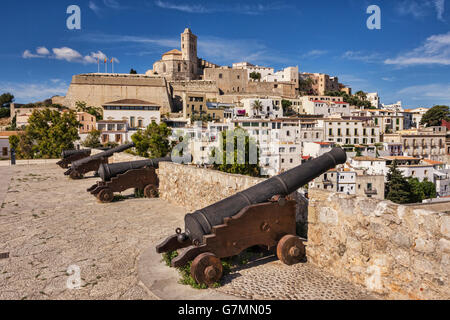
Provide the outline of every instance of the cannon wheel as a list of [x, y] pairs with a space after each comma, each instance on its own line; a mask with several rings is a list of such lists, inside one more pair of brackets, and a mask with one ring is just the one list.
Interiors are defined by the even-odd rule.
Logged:
[[98, 200], [102, 202], [103, 203], [109, 203], [113, 201], [114, 197], [114, 193], [109, 189], [102, 189], [97, 196]]
[[156, 198], [158, 194], [158, 191], [156, 187], [152, 184], [148, 185], [144, 188], [144, 194], [146, 198]]
[[74, 180], [77, 180], [82, 178], [82, 175], [79, 173], [75, 171], [72, 171], [70, 174], [70, 178]]
[[194, 260], [191, 267], [191, 275], [196, 282], [200, 284], [204, 284], [210, 286], [217, 282], [221, 279], [223, 273], [223, 269], [221, 261], [214, 254], [210, 253], [204, 253], [197, 256]]
[[288, 265], [292, 265], [300, 262], [304, 259], [305, 255], [305, 247], [301, 238], [291, 235], [285, 235], [279, 242], [277, 246], [277, 256], [284, 264]]

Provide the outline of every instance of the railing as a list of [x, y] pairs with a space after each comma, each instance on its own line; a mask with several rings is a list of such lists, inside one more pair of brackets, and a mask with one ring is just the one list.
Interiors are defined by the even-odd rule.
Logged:
[[365, 194], [368, 195], [377, 195], [378, 193], [376, 189], [365, 189]]

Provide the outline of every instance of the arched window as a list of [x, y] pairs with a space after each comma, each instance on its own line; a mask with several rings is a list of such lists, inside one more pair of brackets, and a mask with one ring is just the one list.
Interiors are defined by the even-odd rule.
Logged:
[[163, 73], [166, 73], [167, 69], [166, 70], [166, 65], [167, 64], [163, 63]]

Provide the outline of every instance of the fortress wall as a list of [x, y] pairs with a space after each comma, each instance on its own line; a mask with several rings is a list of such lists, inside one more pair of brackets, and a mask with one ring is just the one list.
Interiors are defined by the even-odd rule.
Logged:
[[389, 299], [450, 299], [450, 216], [448, 212], [448, 204], [416, 205], [408, 206], [398, 205], [391, 202], [329, 192], [324, 190], [311, 189], [309, 194], [310, 198], [307, 251], [308, 261], [339, 277], [345, 278]]
[[287, 82], [265, 82], [249, 81], [247, 88], [247, 94], [255, 94], [270, 95], [288, 97], [295, 98], [296, 96], [295, 84]]
[[[391, 299], [450, 299], [450, 216], [448, 212], [448, 203], [425, 205], [398, 205], [391, 202], [330, 192], [323, 190], [311, 189], [309, 193], [310, 199], [308, 211], [308, 240], [306, 244], [307, 261], [336, 276], [365, 287], [370, 291]], [[217, 171], [171, 163], [162, 163], [159, 168], [160, 188], [160, 197], [167, 201], [186, 208], [188, 212], [203, 208], [265, 180], [258, 178], [224, 173]]]
[[171, 99], [168, 93], [166, 82], [164, 78], [152, 78], [140, 76], [125, 76], [119, 75], [115, 76], [87, 75], [77, 75], [72, 78], [72, 82], [68, 90], [65, 100], [65, 106], [74, 109], [76, 101], [85, 101], [88, 106], [100, 107], [105, 103], [117, 100], [128, 99], [138, 99], [154, 103], [161, 106], [161, 113], [171, 112]]
[[213, 170], [206, 169], [166, 162], [167, 163], [160, 163], [159, 172], [160, 185], [159, 190], [161, 198], [169, 202], [185, 208], [191, 212], [208, 206], [253, 186], [265, 180], [265, 179], [246, 176], [229, 174]]

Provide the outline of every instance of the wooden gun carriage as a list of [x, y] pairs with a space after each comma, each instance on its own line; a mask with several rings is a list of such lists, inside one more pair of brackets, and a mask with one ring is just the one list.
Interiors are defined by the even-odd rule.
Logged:
[[91, 150], [89, 149], [84, 149], [82, 150], [64, 150], [61, 155], [62, 159], [58, 162], [57, 163], [61, 168], [65, 169], [69, 168], [69, 165], [73, 162], [89, 157], [91, 154]]
[[133, 188], [143, 190], [144, 196], [148, 198], [152, 198], [157, 197], [159, 182], [156, 172], [160, 162], [168, 162], [172, 161], [170, 157], [154, 159], [114, 164], [101, 164], [98, 172], [102, 180], [87, 190], [89, 192], [96, 197], [100, 202], [107, 203], [112, 201], [114, 197], [114, 192], [122, 192], [128, 189]]
[[135, 146], [134, 142], [129, 144], [123, 145], [94, 155], [71, 163], [71, 167], [64, 174], [72, 179], [81, 179], [84, 174], [91, 172], [97, 172], [101, 164], [108, 164], [108, 159], [116, 153], [122, 152], [126, 150]]
[[300, 262], [305, 258], [305, 251], [304, 240], [296, 235], [296, 202], [289, 199], [289, 195], [295, 192], [306, 184], [339, 164], [345, 163], [347, 158], [346, 154], [341, 148], [335, 148], [330, 152], [306, 163], [272, 178], [210, 206], [185, 216], [185, 233], [179, 227], [174, 234], [156, 247], [157, 253], [164, 253], [181, 249], [178, 256], [172, 260], [172, 267], [181, 267], [193, 260], [191, 268], [191, 275], [200, 284], [212, 285], [221, 279], [223, 271], [220, 259], [237, 255], [248, 248], [258, 245], [266, 246], [268, 249], [275, 250], [278, 257], [283, 263], [290, 265]]

